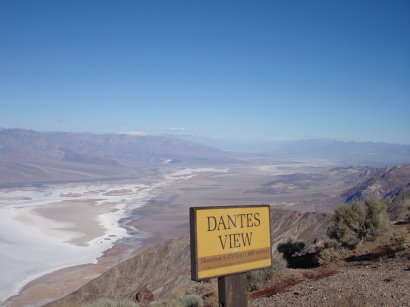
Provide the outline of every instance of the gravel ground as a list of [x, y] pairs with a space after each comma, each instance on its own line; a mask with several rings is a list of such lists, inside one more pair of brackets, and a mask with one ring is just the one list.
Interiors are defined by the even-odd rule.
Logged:
[[301, 282], [284, 292], [273, 295], [269, 297], [262, 297], [250, 300], [250, 306], [254, 307], [265, 306], [410, 306], [410, 254], [408, 250], [399, 254], [393, 259], [386, 259], [369, 262], [358, 262], [344, 263], [335, 268], [337, 272], [336, 274], [316, 280], [303, 278], [303, 270], [294, 270], [288, 269], [280, 276], [288, 276], [293, 275]]

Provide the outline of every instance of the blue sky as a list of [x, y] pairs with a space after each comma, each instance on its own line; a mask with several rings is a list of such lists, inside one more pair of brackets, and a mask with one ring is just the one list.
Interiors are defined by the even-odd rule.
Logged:
[[307, 138], [333, 138], [410, 144], [410, 1], [159, 1], [12, 1], [2, 0], [0, 7], [0, 127], [17, 127], [45, 131], [84, 131], [101, 133], [127, 131], [143, 131], [151, 133], [173, 132], [224, 138], [287, 140]]

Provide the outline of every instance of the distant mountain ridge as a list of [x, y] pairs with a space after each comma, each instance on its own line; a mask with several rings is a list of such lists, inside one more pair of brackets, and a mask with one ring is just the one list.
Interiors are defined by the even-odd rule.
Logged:
[[392, 220], [397, 220], [404, 219], [408, 212], [407, 207], [410, 206], [410, 165], [400, 165], [397, 166], [379, 169], [375, 169], [372, 176], [363, 181], [362, 183], [342, 193], [341, 197], [348, 203], [357, 202], [361, 202], [367, 199], [379, 199], [385, 201], [388, 205], [388, 210]]
[[0, 184], [52, 180], [90, 179], [111, 176], [128, 176], [134, 171], [144, 168], [157, 167], [164, 163], [193, 164], [197, 165], [225, 163], [232, 160], [230, 156], [221, 150], [186, 140], [165, 136], [147, 136], [124, 134], [111, 134], [99, 135], [87, 133], [53, 132], [39, 132], [21, 129], [0, 129]]
[[346, 141], [322, 138], [316, 139], [306, 139], [290, 141], [250, 140], [227, 140], [190, 136], [178, 136], [181, 138], [195, 141], [213, 146], [234, 152], [246, 152], [256, 154], [267, 154], [281, 158], [314, 159], [327, 159], [340, 162], [346, 165], [389, 166], [410, 163], [410, 144], [393, 144], [381, 142], [370, 142]]

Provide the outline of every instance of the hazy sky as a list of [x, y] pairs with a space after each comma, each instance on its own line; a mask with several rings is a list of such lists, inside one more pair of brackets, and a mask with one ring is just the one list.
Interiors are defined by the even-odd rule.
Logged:
[[152, 133], [174, 132], [216, 137], [270, 139], [278, 140], [320, 137], [410, 143], [410, 1], [307, 1], [207, 1], [152, 0], [148, 1], [39, 1], [1, 0], [0, 5], [0, 127], [17, 127], [45, 131], [54, 130], [99, 132], [144, 131]]

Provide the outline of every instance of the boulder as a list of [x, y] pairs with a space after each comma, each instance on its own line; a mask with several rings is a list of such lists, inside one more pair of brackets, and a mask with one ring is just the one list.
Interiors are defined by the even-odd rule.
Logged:
[[141, 290], [139, 290], [136, 294], [136, 298], [137, 302], [145, 304], [146, 303], [150, 303], [150, 302], [154, 301], [154, 296], [152, 292], [145, 288]]

